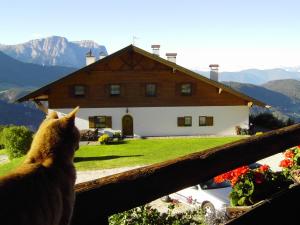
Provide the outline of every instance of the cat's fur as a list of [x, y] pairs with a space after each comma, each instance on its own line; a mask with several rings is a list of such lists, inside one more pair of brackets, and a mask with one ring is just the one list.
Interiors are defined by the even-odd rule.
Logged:
[[70, 223], [74, 202], [74, 188], [76, 176], [76, 172], [73, 163], [74, 151], [78, 148], [79, 138], [79, 132], [75, 125], [75, 115], [79, 107], [64, 117], [59, 118], [55, 112], [50, 113], [40, 126], [34, 138], [30, 149], [23, 164], [18, 168], [9, 174], [0, 178], [0, 225], [66, 225]]

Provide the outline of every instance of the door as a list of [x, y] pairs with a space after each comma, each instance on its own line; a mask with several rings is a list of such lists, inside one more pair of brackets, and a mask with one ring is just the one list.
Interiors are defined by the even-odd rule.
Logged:
[[125, 115], [122, 119], [122, 132], [124, 136], [133, 136], [133, 118], [129, 115]]

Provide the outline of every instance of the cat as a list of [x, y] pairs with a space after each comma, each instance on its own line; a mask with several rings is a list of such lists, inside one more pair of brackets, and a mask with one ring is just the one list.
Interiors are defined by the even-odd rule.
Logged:
[[58, 118], [57, 112], [51, 112], [41, 124], [34, 138], [30, 148], [25, 158], [25, 162], [12, 172], [0, 178], [0, 225], [68, 225], [71, 219], [75, 197], [74, 188], [76, 176], [76, 172], [73, 162], [74, 152], [79, 146], [79, 132], [75, 125], [75, 115], [80, 107], [78, 107], [62, 118]]

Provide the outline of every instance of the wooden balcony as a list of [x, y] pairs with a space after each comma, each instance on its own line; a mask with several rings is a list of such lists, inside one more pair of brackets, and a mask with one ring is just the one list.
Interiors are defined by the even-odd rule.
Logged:
[[[118, 174], [87, 182], [76, 185], [76, 199], [73, 217], [72, 221], [72, 225], [107, 225], [109, 216], [147, 203], [166, 195], [207, 180], [217, 175], [240, 166], [250, 164], [268, 156], [284, 151], [286, 149], [300, 144], [300, 124], [296, 124], [288, 127], [269, 132], [259, 136], [255, 136], [222, 146], [189, 155], [164, 162]], [[300, 224], [300, 218], [297, 222], [298, 202], [300, 198], [300, 185], [296, 185], [286, 191], [278, 194], [271, 199], [266, 200], [263, 204], [259, 205], [236, 219], [228, 222], [229, 225], [266, 224]]]

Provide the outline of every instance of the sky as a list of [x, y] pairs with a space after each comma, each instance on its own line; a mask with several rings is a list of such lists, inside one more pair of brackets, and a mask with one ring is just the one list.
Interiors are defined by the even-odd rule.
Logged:
[[34, 39], [56, 35], [65, 37], [70, 41], [93, 40], [99, 44], [105, 45], [110, 54], [133, 43], [138, 47], [151, 52], [151, 44], [161, 44], [161, 57], [165, 57], [166, 52], [178, 52], [177, 63], [190, 69], [209, 70], [209, 64], [220, 64], [220, 71], [236, 71], [251, 68], [265, 69], [283, 67], [300, 67], [300, 0], [176, 0], [81, 0], [25, 0], [0, 0], [0, 44], [14, 44], [21, 43]]

